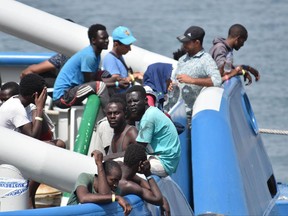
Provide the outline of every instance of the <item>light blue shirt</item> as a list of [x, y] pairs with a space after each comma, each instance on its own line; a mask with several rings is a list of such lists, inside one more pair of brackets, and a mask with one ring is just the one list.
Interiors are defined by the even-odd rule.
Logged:
[[[103, 61], [102, 65], [104, 70], [106, 70], [112, 75], [120, 75], [120, 77], [124, 78], [128, 77], [128, 72], [126, 68], [123, 63], [119, 59], [109, 52], [110, 53], [107, 53], [103, 60]], [[123, 56], [119, 57], [124, 61], [124, 60]]]
[[[179, 74], [186, 74], [194, 78], [205, 78], [210, 77], [212, 81], [214, 86], [221, 86], [222, 82], [221, 76], [217, 66], [211, 55], [207, 53], [203, 50], [198, 52], [198, 53], [191, 57], [187, 53], [179, 59], [177, 67], [175, 71], [175, 78]], [[202, 90], [203, 86], [196, 85], [192, 84], [179, 83], [179, 87], [180, 87], [182, 92], [182, 96], [185, 102], [189, 109], [192, 109], [195, 101], [201, 90]]]
[[65, 64], [60, 71], [57, 77], [54, 85], [53, 96], [53, 100], [56, 100], [63, 96], [65, 91], [66, 90], [72, 87], [84, 84], [84, 72], [93, 73], [97, 73], [98, 69], [99, 71], [100, 55], [96, 56], [92, 46], [90, 44], [89, 46], [79, 51], [72, 56]]
[[180, 142], [177, 131], [172, 121], [161, 111], [155, 107], [149, 107], [144, 114], [141, 119], [139, 123], [139, 130], [138, 135], [136, 139], [137, 142], [148, 143], [146, 147], [148, 154], [157, 156], [161, 162], [166, 172], [170, 175], [176, 171], [180, 158], [181, 151], [181, 147]]

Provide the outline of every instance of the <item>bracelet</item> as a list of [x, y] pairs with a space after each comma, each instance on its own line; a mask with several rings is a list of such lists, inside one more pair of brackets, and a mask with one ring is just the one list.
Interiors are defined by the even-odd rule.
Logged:
[[148, 181], [153, 178], [151, 174], [150, 176], [146, 177], [147, 181]]
[[116, 197], [114, 193], [112, 195], [111, 201], [114, 202], [116, 201]]
[[227, 74], [224, 76], [225, 81], [226, 80], [230, 79], [229, 78]]
[[242, 68], [245, 70], [249, 70], [249, 66], [247, 65], [242, 65]]
[[243, 68], [242, 71], [243, 76], [244, 76], [246, 72]]
[[132, 82], [136, 81], [135, 80], [135, 79], [133, 75], [134, 74], [129, 73], [129, 76]]
[[43, 118], [37, 116], [36, 115], [35, 120], [43, 121]]
[[119, 82], [117, 80], [115, 83], [115, 87], [118, 88], [119, 86]]

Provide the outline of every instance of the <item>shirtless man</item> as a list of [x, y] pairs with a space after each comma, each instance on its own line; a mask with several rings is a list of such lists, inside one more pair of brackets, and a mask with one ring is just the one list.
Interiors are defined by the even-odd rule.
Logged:
[[119, 95], [116, 96], [112, 97], [106, 107], [106, 114], [110, 127], [114, 129], [114, 133], [111, 144], [108, 151], [108, 156], [105, 157], [105, 159], [111, 158], [122, 157], [124, 156], [124, 152], [129, 144], [136, 144], [136, 139], [138, 132], [135, 126], [134, 126], [127, 124], [126, 119], [126, 103], [124, 99]]

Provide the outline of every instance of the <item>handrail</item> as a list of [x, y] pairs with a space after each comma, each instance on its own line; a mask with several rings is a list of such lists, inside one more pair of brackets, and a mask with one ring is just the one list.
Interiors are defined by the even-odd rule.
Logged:
[[27, 53], [21, 52], [0, 52], [0, 65], [4, 66], [8, 66], [25, 65], [37, 64], [44, 61], [48, 59], [52, 56], [56, 54], [55, 52], [44, 52], [40, 53], [34, 52], [25, 52]]

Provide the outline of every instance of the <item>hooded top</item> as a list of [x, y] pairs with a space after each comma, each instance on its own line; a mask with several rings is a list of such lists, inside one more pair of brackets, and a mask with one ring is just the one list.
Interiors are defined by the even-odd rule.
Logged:
[[156, 63], [149, 65], [145, 73], [144, 72], [143, 83], [144, 86], [148, 86], [156, 93], [158, 100], [159, 101], [164, 98], [164, 96], [167, 92], [167, 85], [166, 81], [171, 78], [172, 68], [172, 64], [166, 63]]
[[234, 51], [233, 50], [225, 41], [225, 38], [215, 38], [213, 41], [213, 45], [210, 50], [209, 52], [212, 57], [215, 61], [219, 69], [219, 67], [225, 62], [227, 54], [230, 52]]

